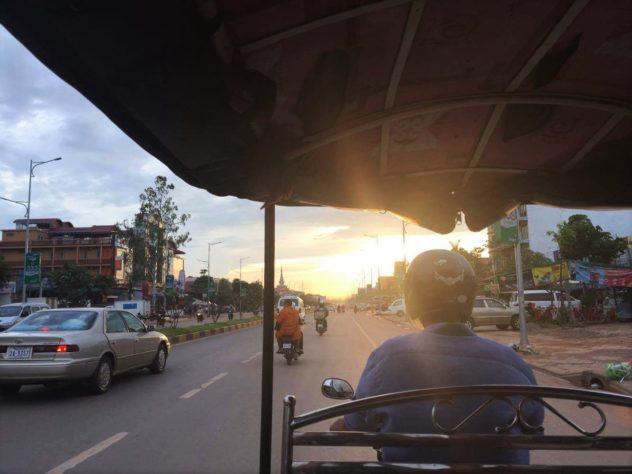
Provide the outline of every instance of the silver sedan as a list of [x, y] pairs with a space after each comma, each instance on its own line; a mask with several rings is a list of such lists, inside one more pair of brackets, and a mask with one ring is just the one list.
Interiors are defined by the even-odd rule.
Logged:
[[147, 367], [154, 373], [160, 373], [164, 371], [170, 348], [169, 340], [165, 335], [153, 330], [129, 312], [105, 308], [69, 308], [41, 311], [31, 315], [0, 335], [0, 392], [6, 395], [16, 394], [24, 384], [52, 384], [64, 381], [85, 381], [93, 393], [99, 394], [104, 393], [109, 389], [113, 376], [130, 370]]
[[506, 329], [510, 327], [515, 330], [519, 330], [519, 318], [517, 308], [513, 308], [496, 299], [487, 297], [476, 297], [474, 304], [473, 311], [470, 318], [465, 323], [472, 329], [477, 326], [494, 325], [499, 329]]

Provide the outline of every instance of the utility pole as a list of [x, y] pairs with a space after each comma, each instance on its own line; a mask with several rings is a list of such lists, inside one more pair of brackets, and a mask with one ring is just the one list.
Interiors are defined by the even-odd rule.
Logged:
[[224, 243], [221, 241], [217, 241], [212, 243], [208, 243], [207, 256], [207, 295], [206, 293], [207, 299], [207, 314], [210, 318], [211, 313], [210, 312], [210, 284], [211, 280], [210, 267], [210, 257], [211, 247], [219, 244]]
[[[34, 176], [34, 169], [38, 166], [55, 161], [62, 160], [61, 156], [53, 159], [45, 161], [36, 161], [30, 160], [29, 173], [28, 199], [26, 209], [26, 219], [25, 242], [24, 265], [22, 292], [22, 302], [26, 303], [26, 271], [27, 255], [29, 251], [30, 238], [29, 234], [30, 226], [30, 213], [31, 201], [32, 179]], [[41, 260], [40, 262], [40, 269], [41, 267]]]
[[239, 261], [239, 308], [240, 320], [242, 317], [242, 261], [251, 257], [241, 257]]
[[518, 222], [517, 226], [517, 230], [515, 242], [515, 260], [516, 276], [518, 299], [520, 330], [520, 338], [519, 347], [520, 351], [530, 351], [531, 347], [528, 339], [524, 306], [524, 286], [522, 269], [521, 246], [521, 242], [520, 227]]
[[407, 224], [408, 223], [403, 220], [402, 221], [402, 246], [403, 256], [404, 272], [406, 269], [406, 228]]
[[[379, 282], [380, 276], [379, 254], [379, 234], [364, 234], [364, 236], [370, 238], [374, 238], [376, 243], [377, 257], [377, 282], [375, 283]], [[371, 270], [371, 282], [373, 282], [372, 269]], [[376, 287], [378, 286], [376, 283]]]

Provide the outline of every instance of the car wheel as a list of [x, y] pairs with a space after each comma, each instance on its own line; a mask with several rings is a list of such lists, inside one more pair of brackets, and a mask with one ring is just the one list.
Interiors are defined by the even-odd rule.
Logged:
[[106, 356], [101, 359], [94, 373], [88, 381], [88, 387], [91, 393], [97, 395], [105, 393], [109, 390], [112, 380], [112, 362], [110, 358]]
[[164, 344], [160, 344], [158, 351], [152, 363], [149, 367], [150, 371], [155, 374], [162, 373], [165, 369], [167, 357], [167, 352]]
[[0, 385], [0, 394], [7, 396], [11, 396], [15, 395], [19, 392], [21, 388], [21, 384], [12, 384], [10, 385]]
[[465, 324], [469, 329], [473, 331], [475, 326], [474, 322], [472, 318], [468, 318], [465, 322]]
[[510, 324], [513, 330], [519, 330], [520, 328], [520, 326], [519, 315], [512, 315], [511, 319]]
[[500, 324], [502, 325], [496, 325], [496, 327], [500, 330], [504, 330], [508, 329], [509, 325], [505, 324]]

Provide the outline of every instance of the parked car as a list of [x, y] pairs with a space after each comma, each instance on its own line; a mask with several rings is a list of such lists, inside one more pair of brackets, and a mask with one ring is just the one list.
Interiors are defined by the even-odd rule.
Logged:
[[47, 304], [41, 303], [14, 303], [0, 306], [0, 332], [5, 330], [12, 326], [19, 321], [20, 318], [25, 318], [31, 314], [41, 310], [50, 308]]
[[404, 299], [400, 298], [395, 300], [389, 305], [385, 311], [382, 311], [382, 314], [394, 314], [398, 316], [403, 317], [406, 312], [406, 308]]
[[[535, 290], [524, 290], [524, 299], [525, 305], [530, 303], [537, 307], [544, 309], [552, 305], [557, 308], [561, 307], [562, 295], [561, 291]], [[576, 309], [581, 309], [581, 301], [565, 293], [563, 295], [565, 304]], [[518, 297], [517, 292], [513, 292], [511, 298], [509, 305], [517, 308], [518, 304]]]
[[300, 324], [305, 324], [305, 308], [303, 300], [299, 297], [294, 295], [287, 295], [289, 296], [284, 296], [279, 299], [277, 307], [277, 311], [279, 311], [283, 308], [285, 301], [289, 300], [294, 308], [296, 308], [299, 312]]
[[170, 348], [168, 337], [147, 326], [131, 313], [110, 308], [88, 308], [47, 309], [31, 315], [0, 334], [0, 393], [16, 394], [24, 384], [52, 384], [67, 381], [85, 381], [93, 393], [99, 394], [104, 393], [109, 389], [113, 376], [130, 370], [147, 367], [154, 373], [163, 373]]
[[517, 307], [511, 307], [496, 299], [487, 297], [476, 297], [474, 303], [473, 311], [471, 317], [465, 322], [471, 330], [478, 326], [494, 325], [499, 329], [507, 329], [510, 327], [515, 330], [519, 330], [519, 317]]

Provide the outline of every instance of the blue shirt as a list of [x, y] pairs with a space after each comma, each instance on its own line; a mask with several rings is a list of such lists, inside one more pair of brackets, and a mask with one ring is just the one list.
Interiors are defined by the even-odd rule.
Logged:
[[[537, 385], [532, 370], [511, 348], [477, 336], [464, 325], [441, 323], [430, 326], [423, 331], [387, 340], [370, 355], [358, 385], [355, 398], [362, 398], [380, 394], [416, 389], [483, 384], [506, 384]], [[345, 415], [345, 423], [348, 429], [355, 431], [373, 431], [432, 434], [440, 432], [434, 428], [431, 418], [432, 400], [385, 406]], [[529, 464], [529, 451], [518, 450], [467, 448], [408, 448], [384, 447], [384, 462], [440, 463], [496, 463]], [[515, 414], [510, 407], [499, 401], [494, 402], [460, 428], [459, 433], [494, 433], [494, 427], [509, 424]], [[438, 422], [446, 428], [455, 426], [487, 398], [478, 396], [456, 398], [454, 407], [442, 405], [438, 412]], [[540, 404], [532, 403], [526, 419], [533, 425], [539, 426], [543, 419], [543, 409]], [[514, 427], [509, 433], [520, 434], [520, 428]], [[519, 400], [513, 399], [515, 407]]]

